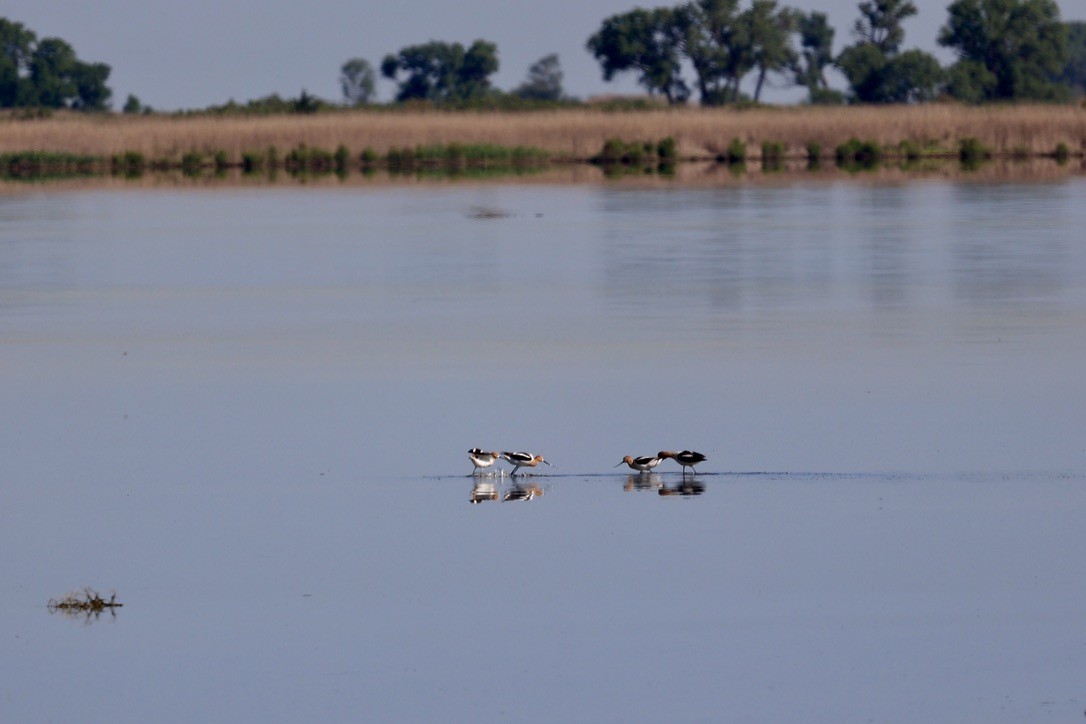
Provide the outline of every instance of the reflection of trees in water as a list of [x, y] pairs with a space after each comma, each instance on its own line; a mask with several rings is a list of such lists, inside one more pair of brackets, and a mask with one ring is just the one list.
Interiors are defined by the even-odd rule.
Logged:
[[862, 184], [773, 187], [678, 188], [669, 191], [618, 187], [601, 195], [602, 235], [599, 288], [612, 312], [642, 325], [663, 325], [681, 335], [695, 325], [699, 334], [712, 330], [733, 344], [741, 344], [746, 332], [796, 332], [803, 320], [834, 320], [847, 312], [868, 317], [850, 329], [892, 334], [937, 310], [948, 320], [961, 315], [990, 309], [1005, 323], [1010, 308], [1023, 317], [1022, 328], [1034, 325], [1055, 313], [1082, 262], [1069, 245], [1070, 231], [1081, 225], [1081, 211], [1075, 209], [1075, 187], [1066, 185], [959, 183]]
[[1056, 212], [1073, 201], [1053, 205], [1052, 196], [1063, 192], [1061, 188], [1048, 186], [1014, 187], [978, 185], [955, 187], [955, 195], [965, 213], [954, 221], [964, 230], [955, 235], [952, 250], [952, 270], [955, 298], [978, 307], [1012, 304], [1019, 309], [1024, 305], [1037, 308], [1058, 300], [1066, 287], [1070, 257], [1067, 230], [1074, 227], [1073, 221]]

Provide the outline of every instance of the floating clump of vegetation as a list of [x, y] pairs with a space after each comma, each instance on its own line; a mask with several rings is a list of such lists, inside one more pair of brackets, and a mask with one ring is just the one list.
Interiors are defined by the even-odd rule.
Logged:
[[72, 616], [82, 615], [89, 619], [96, 618], [105, 611], [115, 614], [115, 609], [122, 607], [123, 603], [117, 601], [115, 592], [111, 593], [109, 600], [105, 598], [94, 589], [86, 586], [81, 592], [72, 592], [58, 599], [50, 599], [46, 605], [50, 613], [60, 613]]

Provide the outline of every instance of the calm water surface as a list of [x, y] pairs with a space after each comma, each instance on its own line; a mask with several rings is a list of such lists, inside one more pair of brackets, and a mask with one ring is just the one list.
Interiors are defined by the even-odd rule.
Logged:
[[[306, 189], [29, 192], [0, 196], [0, 550], [4, 550], [0, 599], [0, 720], [639, 721], [1080, 721], [1086, 708], [1086, 375], [1086, 180], [1047, 184], [989, 184], [943, 181], [649, 189], [620, 185], [473, 185], [404, 189]], [[467, 448], [541, 451], [556, 467], [517, 486], [500, 477], [472, 483]], [[83, 585], [116, 590], [125, 607], [91, 622], [48, 614], [45, 602]], [[666, 462], [650, 477], [611, 467], [622, 457], [668, 449], [696, 448], [710, 457], [693, 480]]]

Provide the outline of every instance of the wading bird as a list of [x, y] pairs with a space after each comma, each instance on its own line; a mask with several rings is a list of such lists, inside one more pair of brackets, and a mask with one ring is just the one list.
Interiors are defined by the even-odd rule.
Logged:
[[693, 470], [695, 465], [706, 460], [706, 456], [700, 453], [686, 450], [677, 453], [669, 451], [660, 451], [657, 456], [661, 459], [669, 458], [673, 459], [681, 465], [683, 469], [683, 473], [685, 476], [685, 470], [688, 466]]
[[651, 471], [654, 468], [661, 462], [660, 456], [645, 456], [634, 458], [627, 454], [615, 467], [625, 464], [630, 468], [643, 473]]
[[502, 452], [500, 457], [514, 465], [514, 470], [509, 474], [516, 475], [520, 467], [536, 467], [539, 463], [543, 463], [553, 467], [550, 463], [545, 460], [542, 455], [534, 455], [524, 452]]
[[498, 452], [490, 452], [484, 451], [479, 448], [474, 448], [468, 451], [469, 460], [474, 464], [473, 475], [477, 473], [482, 469], [492, 466], [501, 456]]

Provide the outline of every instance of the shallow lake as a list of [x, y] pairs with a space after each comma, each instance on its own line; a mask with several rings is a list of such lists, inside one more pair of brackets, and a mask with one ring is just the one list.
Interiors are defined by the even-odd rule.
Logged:
[[[0, 195], [0, 551], [0, 719], [7, 721], [937, 721], [1081, 720], [1086, 706], [1086, 178], [1045, 183], [851, 180], [709, 187], [625, 184], [468, 183], [398, 188], [33, 189]], [[551, 464], [530, 477], [471, 476], [468, 448], [541, 452]], [[94, 617], [51, 615], [45, 603], [83, 585], [116, 592], [125, 607]], [[614, 467], [622, 457], [687, 448], [709, 456], [692, 477], [667, 460], [650, 476]]]

